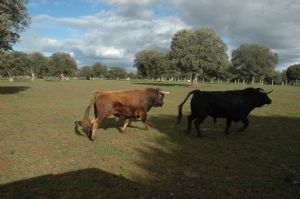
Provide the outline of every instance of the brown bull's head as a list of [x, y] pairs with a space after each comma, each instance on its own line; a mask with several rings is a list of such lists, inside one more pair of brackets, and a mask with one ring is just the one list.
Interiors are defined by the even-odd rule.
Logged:
[[156, 90], [157, 90], [157, 96], [153, 104], [154, 107], [162, 107], [164, 105], [164, 101], [163, 101], [165, 94], [169, 94], [170, 92], [165, 91], [161, 91], [158, 87]]

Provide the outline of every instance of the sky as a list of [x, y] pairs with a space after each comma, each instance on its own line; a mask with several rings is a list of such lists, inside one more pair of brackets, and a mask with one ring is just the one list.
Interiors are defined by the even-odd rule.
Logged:
[[264, 45], [279, 55], [278, 70], [282, 70], [293, 64], [300, 64], [300, 0], [294, 0], [215, 0], [31, 0], [28, 5], [28, 11], [31, 18], [31, 25], [21, 35], [20, 41], [15, 45], [14, 49], [30, 53], [38, 51], [49, 57], [54, 52], [66, 52], [72, 55], [80, 67], [98, 62], [104, 63], [108, 66], [121, 66], [129, 70], [134, 70], [134, 57], [137, 52], [147, 49], [153, 49], [169, 51], [172, 38], [177, 31], [184, 29], [213, 28], [228, 46], [228, 56], [243, 43], [254, 43]]

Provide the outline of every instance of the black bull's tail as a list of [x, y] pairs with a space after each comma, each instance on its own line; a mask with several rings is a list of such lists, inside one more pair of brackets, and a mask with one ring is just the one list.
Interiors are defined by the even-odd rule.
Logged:
[[184, 100], [180, 105], [179, 103], [178, 109], [177, 124], [179, 124], [182, 118], [182, 109], [185, 102], [186, 102], [190, 95], [194, 94], [195, 93], [201, 91], [199, 90], [194, 90], [190, 92], [189, 92], [185, 99]]
[[[83, 118], [81, 122], [83, 128], [86, 129], [90, 129], [91, 127], [92, 121], [97, 117], [96, 112], [97, 112], [96, 108], [95, 103], [98, 98], [98, 97], [101, 93], [101, 91], [94, 91], [93, 93], [89, 104], [85, 111]], [[93, 110], [94, 107], [94, 112]]]

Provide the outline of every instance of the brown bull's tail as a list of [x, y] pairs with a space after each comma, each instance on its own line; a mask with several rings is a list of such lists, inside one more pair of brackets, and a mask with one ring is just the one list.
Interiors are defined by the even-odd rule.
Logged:
[[194, 90], [188, 93], [188, 94], [182, 103], [178, 105], [178, 110], [177, 123], [178, 125], [181, 121], [182, 117], [182, 109], [185, 102], [186, 102], [190, 95], [195, 94], [193, 93], [198, 92], [201, 90]]
[[[83, 118], [81, 122], [83, 128], [85, 129], [89, 129], [91, 128], [91, 124], [92, 120], [94, 120], [96, 116], [95, 103], [98, 97], [101, 93], [101, 91], [97, 91], [99, 90], [93, 92], [93, 93], [89, 104], [85, 111]], [[93, 113], [93, 109], [94, 107], [94, 111]]]

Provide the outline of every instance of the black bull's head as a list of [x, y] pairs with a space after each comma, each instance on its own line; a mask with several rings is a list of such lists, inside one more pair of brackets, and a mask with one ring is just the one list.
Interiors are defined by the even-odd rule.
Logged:
[[272, 100], [268, 97], [268, 93], [269, 94], [274, 91], [265, 92], [263, 89], [259, 88], [257, 88], [258, 96], [259, 97], [257, 103], [257, 107], [260, 107], [266, 104], [271, 104], [272, 102]]

